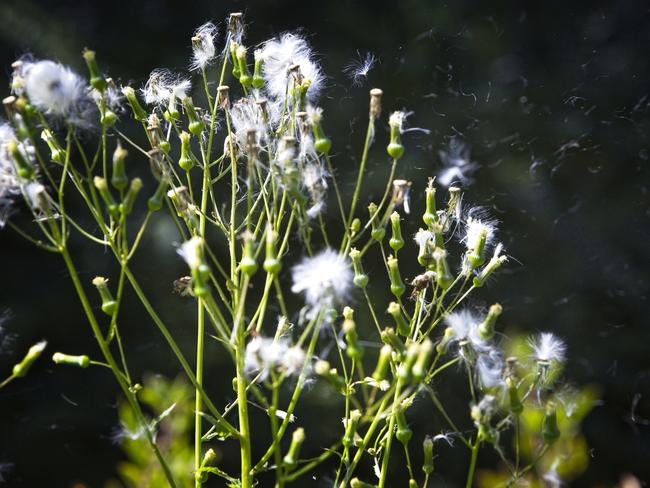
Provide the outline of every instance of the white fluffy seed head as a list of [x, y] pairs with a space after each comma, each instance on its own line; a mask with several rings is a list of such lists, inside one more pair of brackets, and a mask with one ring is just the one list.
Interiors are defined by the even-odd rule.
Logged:
[[394, 111], [389, 118], [389, 126], [392, 128], [397, 128], [401, 134], [404, 129], [404, 123], [408, 115], [408, 113], [404, 111]]
[[468, 341], [474, 350], [485, 350], [489, 347], [487, 342], [481, 338], [478, 330], [481, 322], [480, 318], [468, 309], [465, 309], [448, 314], [445, 318], [445, 322], [448, 328], [453, 331], [453, 336], [452, 340], [456, 342], [461, 341]]
[[462, 239], [469, 251], [475, 250], [481, 240], [485, 239], [485, 244], [488, 245], [493, 241], [496, 234], [496, 221], [488, 217], [483, 209], [477, 208], [473, 208], [468, 211], [465, 226], [465, 233]]
[[297, 66], [303, 78], [311, 82], [307, 91], [307, 99], [314, 103], [323, 87], [325, 77], [315, 60], [312, 51], [304, 38], [294, 33], [286, 33], [277, 38], [265, 42], [261, 51], [261, 55], [264, 61], [263, 70], [266, 83], [265, 88], [270, 98], [284, 100], [290, 86], [291, 76], [290, 68]]
[[230, 110], [230, 115], [233, 128], [236, 137], [235, 141], [241, 151], [245, 151], [249, 131], [255, 131], [258, 144], [262, 144], [266, 141], [266, 137], [268, 128], [264, 119], [264, 115], [260, 106], [251, 98], [242, 98], [233, 104]]
[[149, 78], [142, 90], [141, 90], [146, 104], [156, 104], [161, 105], [169, 101], [172, 96], [182, 100], [187, 96], [191, 89], [191, 81], [183, 78], [178, 75], [173, 75], [168, 69], [154, 69], [151, 73]]
[[21, 180], [16, 173], [14, 161], [8, 147], [9, 143], [14, 143], [18, 144], [18, 148], [25, 160], [32, 161], [34, 157], [34, 149], [30, 142], [24, 141], [19, 141], [13, 128], [10, 123], [0, 123], [0, 229], [4, 226], [13, 209], [14, 198], [21, 194]]
[[417, 245], [421, 247], [426, 245], [429, 242], [435, 240], [435, 235], [433, 232], [420, 228], [414, 236], [414, 240]]
[[551, 364], [560, 364], [564, 362], [566, 358], [566, 345], [563, 340], [553, 334], [548, 332], [544, 332], [535, 337], [530, 340], [530, 345], [532, 349], [533, 357], [536, 361]]
[[205, 68], [210, 65], [214, 58], [216, 53], [215, 45], [215, 41], [218, 31], [216, 26], [211, 22], [207, 22], [199, 27], [194, 33], [192, 40], [192, 55], [191, 70], [200, 70]]
[[306, 357], [304, 351], [298, 346], [290, 346], [288, 341], [284, 339], [275, 339], [258, 336], [250, 341], [246, 346], [244, 362], [244, 369], [247, 375], [259, 374], [262, 381], [269, 375], [270, 371], [279, 371], [291, 375], [295, 374], [301, 371]]
[[64, 118], [77, 125], [84, 120], [83, 113], [84, 103], [87, 99], [88, 88], [84, 80], [69, 68], [53, 61], [43, 60], [44, 61], [22, 62], [19, 69], [23, 84], [22, 88], [32, 104], [37, 108], [45, 113]]
[[504, 385], [503, 374], [505, 364], [502, 356], [496, 348], [493, 347], [481, 352], [478, 356], [476, 364], [479, 382], [483, 388], [494, 388]]
[[191, 270], [197, 269], [201, 263], [201, 251], [203, 243], [203, 238], [195, 236], [182, 244], [177, 251], [180, 256], [184, 259]]
[[308, 257], [292, 268], [293, 285], [291, 290], [295, 293], [304, 293], [306, 303], [314, 309], [328, 308], [340, 303], [348, 297], [352, 284], [353, 273], [346, 259], [340, 256], [333, 250], [328, 248], [312, 257]]

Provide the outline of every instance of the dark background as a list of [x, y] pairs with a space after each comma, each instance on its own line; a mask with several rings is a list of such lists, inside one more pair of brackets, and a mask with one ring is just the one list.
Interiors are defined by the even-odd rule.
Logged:
[[[322, 105], [330, 115], [324, 124], [334, 140], [335, 165], [345, 188], [350, 189], [366, 122], [368, 87], [383, 87], [386, 111], [404, 107], [415, 112], [410, 123], [431, 129], [431, 135], [408, 135], [400, 176], [414, 180], [414, 200], [421, 200], [426, 179], [440, 168], [438, 153], [454, 135], [463, 138], [473, 148], [473, 158], [482, 164], [467, 200], [487, 204], [503, 223], [501, 236], [515, 261], [481, 297], [487, 303], [499, 299], [505, 306], [504, 322], [509, 329], [527, 332], [551, 330], [566, 338], [570, 358], [565, 375], [573, 384], [601, 384], [602, 400], [583, 425], [591, 450], [591, 465], [573, 486], [613, 485], [628, 471], [643, 480], [650, 479], [650, 340], [648, 317], [649, 226], [648, 171], [650, 12], [646, 1], [594, 2], [475, 2], [401, 1], [397, 2], [159, 1], [103, 2], [6, 0], [0, 1], [0, 77], [6, 87], [12, 61], [26, 52], [57, 59], [85, 73], [79, 53], [85, 45], [97, 50], [101, 65], [115, 78], [140, 86], [155, 66], [181, 70], [189, 64], [191, 32], [207, 19], [222, 23], [229, 11], [245, 11], [250, 45], [284, 31], [303, 27], [329, 76]], [[77, 479], [99, 488], [112, 475], [121, 450], [109, 440], [117, 424], [115, 380], [103, 371], [53, 368], [43, 360], [28, 377], [0, 392], [0, 465], [9, 486], [71, 487]], [[6, 229], [0, 235], [0, 309], [10, 311], [2, 337], [0, 365], [6, 372], [28, 346], [44, 337], [50, 342], [50, 350], [97, 353], [61, 261], [32, 248]], [[168, 240], [151, 235], [137, 263], [144, 284], [192, 358], [194, 305], [169, 298], [170, 282], [184, 271]], [[128, 295], [128, 314], [121, 328], [135, 369], [174, 376], [178, 371], [173, 358], [135, 300]], [[374, 52], [381, 60], [364, 87], [354, 88], [340, 71], [360, 50]], [[77, 247], [79, 265], [86, 280], [109, 270], [110, 256], [97, 256], [97, 248]], [[220, 378], [220, 357], [208, 350], [207, 379], [211, 391], [231, 394]], [[382, 142], [373, 153], [377, 189], [385, 175]], [[464, 472], [450, 453], [440, 479]], [[154, 227], [162, 237], [169, 231], [161, 221]], [[478, 460], [486, 468], [493, 462], [489, 455]]]

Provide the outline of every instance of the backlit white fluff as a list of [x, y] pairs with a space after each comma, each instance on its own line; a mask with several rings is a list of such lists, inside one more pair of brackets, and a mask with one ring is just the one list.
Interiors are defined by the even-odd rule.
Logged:
[[447, 187], [455, 183], [468, 184], [472, 182], [472, 174], [477, 170], [479, 166], [476, 162], [472, 161], [469, 147], [460, 138], [451, 138], [447, 150], [439, 150], [439, 156], [443, 166], [438, 173], [436, 180], [440, 185]]
[[203, 238], [195, 236], [182, 244], [177, 251], [180, 256], [185, 260], [190, 269], [194, 270], [198, 268], [201, 263], [201, 250], [203, 243]]
[[23, 82], [24, 92], [35, 107], [48, 114], [65, 118], [72, 123], [79, 123], [83, 121], [82, 112], [82, 106], [87, 97], [87, 86], [84, 80], [69, 68], [53, 61], [45, 60], [30, 62], [22, 62], [19, 69]]
[[241, 152], [245, 151], [249, 131], [255, 131], [257, 143], [261, 145], [265, 144], [268, 128], [264, 119], [264, 115], [259, 105], [251, 98], [242, 98], [233, 104], [230, 110], [230, 115], [233, 131], [235, 134], [235, 141]]
[[530, 340], [530, 345], [533, 351], [533, 358], [537, 361], [547, 363], [563, 363], [565, 359], [566, 347], [565, 342], [553, 334], [548, 332], [545, 332], [540, 334], [536, 337]]
[[358, 58], [351, 61], [342, 71], [352, 80], [352, 86], [361, 86], [367, 78], [368, 74], [376, 64], [377, 59], [373, 53], [368, 52], [362, 55], [358, 52]]
[[192, 57], [191, 70], [198, 70], [206, 68], [213, 60], [216, 54], [215, 41], [217, 34], [217, 27], [211, 22], [207, 22], [199, 27], [194, 33], [192, 40]]
[[302, 262], [292, 268], [293, 285], [291, 290], [295, 293], [304, 293], [306, 303], [315, 309], [332, 307], [346, 299], [349, 294], [352, 284], [353, 273], [346, 259], [340, 256], [333, 250], [328, 248], [312, 257], [304, 258]]
[[472, 251], [475, 250], [480, 240], [484, 238], [486, 245], [490, 244], [494, 239], [496, 232], [496, 222], [488, 217], [482, 209], [476, 208], [472, 208], [467, 213], [465, 229], [465, 234], [463, 240], [468, 250]]
[[264, 61], [264, 77], [266, 82], [265, 87], [270, 98], [283, 100], [291, 87], [292, 73], [288, 70], [297, 64], [302, 77], [310, 82], [307, 92], [307, 99], [314, 103], [323, 87], [324, 76], [319, 66], [314, 59], [313, 54], [305, 39], [295, 33], [285, 33], [278, 38], [267, 41], [262, 47], [261, 54]]
[[298, 346], [290, 346], [286, 339], [275, 339], [258, 336], [250, 341], [246, 347], [244, 361], [244, 371], [249, 375], [258, 374], [263, 381], [271, 371], [276, 371], [285, 373], [291, 375], [298, 373], [302, 368], [306, 357], [304, 351]]
[[469, 310], [466, 309], [448, 314], [445, 318], [445, 323], [453, 332], [453, 341], [468, 341], [475, 350], [485, 350], [489, 347], [487, 342], [481, 338], [478, 329], [481, 319]]
[[191, 89], [191, 83], [189, 79], [184, 79], [177, 75], [173, 75], [168, 69], [155, 69], [151, 74], [142, 91], [146, 104], [163, 104], [169, 101], [173, 97], [181, 100], [187, 96]]
[[329, 175], [322, 165], [318, 163], [307, 163], [304, 167], [301, 173], [302, 183], [309, 194], [312, 205], [307, 211], [308, 218], [314, 218], [320, 214], [324, 208], [324, 201], [326, 197], [328, 185], [326, 179]]
[[19, 148], [24, 158], [28, 161], [32, 160], [34, 151], [33, 146], [18, 141], [16, 134], [12, 126], [5, 122], [0, 124], [0, 229], [4, 226], [12, 210], [13, 199], [20, 194], [20, 188], [21, 182], [16, 173], [12, 155], [10, 153], [7, 146], [11, 141], [19, 144]]

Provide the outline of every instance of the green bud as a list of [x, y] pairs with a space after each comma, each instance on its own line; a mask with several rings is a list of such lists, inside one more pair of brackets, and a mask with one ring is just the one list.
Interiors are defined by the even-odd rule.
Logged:
[[342, 325], [342, 330], [345, 336], [346, 344], [346, 353], [349, 358], [356, 360], [360, 360], [363, 355], [363, 349], [358, 342], [358, 335], [356, 329], [356, 325], [353, 318], [353, 310], [349, 307], [345, 307], [343, 314], [344, 314], [344, 321]]
[[239, 69], [239, 80], [242, 86], [249, 89], [252, 85], [252, 78], [246, 60], [247, 49], [244, 46], [238, 45], [235, 52]]
[[143, 184], [142, 180], [138, 176], [132, 180], [128, 191], [123, 200], [121, 207], [122, 212], [125, 216], [132, 212], [134, 204], [138, 194], [142, 188]]
[[351, 223], [350, 228], [350, 230], [353, 235], [357, 233], [358, 233], [361, 228], [361, 222], [359, 218], [355, 218]]
[[429, 180], [429, 184], [425, 191], [426, 201], [426, 209], [423, 215], [423, 221], [431, 231], [433, 229], [433, 225], [438, 221], [438, 217], [436, 211], [436, 203], [435, 198], [436, 190], [433, 186], [433, 180]]
[[20, 363], [16, 364], [13, 368], [12, 373], [14, 377], [24, 377], [34, 363], [40, 356], [47, 345], [47, 341], [40, 341], [31, 347]]
[[205, 469], [212, 466], [216, 459], [216, 454], [214, 450], [210, 448], [205, 453], [200, 465], [200, 469], [195, 473], [195, 477], [198, 482], [202, 484], [208, 481], [208, 473]]
[[252, 86], [257, 89], [261, 89], [264, 85], [265, 81], [262, 74], [264, 61], [260, 55], [259, 56], [259, 51], [255, 51], [255, 57], [254, 70], [252, 82]]
[[398, 298], [402, 296], [405, 292], [406, 288], [401, 278], [398, 265], [398, 260], [392, 255], [388, 257], [387, 262], [390, 280], [391, 284], [390, 288], [393, 295]]
[[478, 326], [478, 332], [480, 337], [485, 340], [491, 339], [494, 335], [495, 331], [495, 327], [497, 319], [502, 313], [502, 309], [501, 305], [497, 303], [492, 305], [489, 310], [487, 315], [482, 323]]
[[345, 425], [345, 433], [342, 439], [342, 443], [345, 447], [349, 448], [353, 446], [354, 442], [354, 438], [357, 428], [357, 427], [362, 415], [360, 411], [355, 409], [350, 412], [350, 417], [346, 420]]
[[113, 111], [109, 109], [105, 109], [101, 115], [100, 120], [100, 122], [102, 126], [107, 128], [112, 126], [113, 125], [117, 122], [117, 116]]
[[100, 295], [102, 302], [101, 308], [103, 312], [110, 316], [114, 314], [117, 308], [117, 303], [107, 285], [108, 281], [107, 279], [103, 277], [97, 276], [92, 280], [92, 284], [96, 287]]
[[436, 264], [436, 282], [441, 288], [446, 289], [453, 283], [454, 279], [452, 274], [451, 274], [447, 260], [447, 254], [445, 250], [440, 248], [436, 248], [433, 254], [434, 259]]
[[404, 360], [399, 366], [397, 370], [397, 376], [404, 382], [411, 380], [412, 368], [418, 356], [420, 351], [420, 347], [418, 343], [412, 342], [409, 343], [406, 351], [406, 355]]
[[436, 351], [440, 353], [446, 352], [448, 346], [450, 341], [454, 338], [454, 332], [452, 328], [448, 327], [445, 331], [441, 340], [436, 347]]
[[361, 481], [359, 478], [355, 477], [350, 482], [350, 487], [353, 488], [376, 488], [376, 485], [375, 485]]
[[159, 210], [162, 208], [163, 202], [168, 185], [168, 181], [164, 178], [160, 180], [160, 181], [156, 190], [154, 194], [149, 198], [147, 203], [149, 211], [154, 212]]
[[509, 400], [509, 404], [510, 410], [513, 414], [518, 415], [523, 411], [524, 407], [519, 397], [518, 390], [515, 383], [511, 378], [507, 378], [506, 383], [508, 390]]
[[397, 426], [396, 437], [402, 444], [406, 446], [412, 437], [413, 433], [408, 424], [406, 420], [405, 413], [404, 409], [400, 408], [396, 414], [396, 420]]
[[405, 352], [406, 348], [402, 341], [397, 335], [392, 327], [387, 327], [381, 332], [380, 337], [383, 343], [392, 347], [393, 350], [401, 357]]
[[263, 269], [268, 273], [272, 275], [277, 275], [282, 267], [282, 263], [277, 257], [275, 246], [277, 238], [277, 233], [273, 229], [270, 223], [267, 227], [266, 236], [266, 251], [265, 260], [263, 264]]
[[373, 202], [371, 202], [368, 207], [369, 215], [371, 222], [371, 238], [376, 241], [381, 242], [385, 235], [385, 229], [379, 225], [378, 206]]
[[400, 219], [400, 215], [396, 212], [393, 212], [390, 217], [391, 223], [392, 236], [389, 241], [389, 245], [394, 251], [396, 255], [399, 250], [406, 244], [402, 236]]
[[204, 124], [199, 117], [193, 104], [192, 98], [188, 96], [183, 99], [182, 101], [189, 123], [189, 132], [195, 136], [199, 136], [202, 132], [204, 128]]
[[120, 191], [126, 188], [128, 184], [128, 178], [125, 169], [125, 161], [128, 151], [122, 148], [119, 143], [113, 154], [113, 166], [112, 170], [111, 183], [113, 187]]
[[88, 356], [84, 355], [69, 355], [58, 352], [55, 352], [52, 357], [53, 362], [57, 364], [64, 364], [83, 368], [87, 368], [90, 364], [90, 360]]
[[387, 312], [392, 316], [394, 320], [396, 325], [396, 329], [399, 334], [403, 336], [408, 336], [410, 331], [410, 327], [404, 316], [402, 315], [401, 308], [397, 302], [391, 302], [388, 307]]
[[16, 172], [19, 177], [25, 179], [31, 179], [35, 174], [34, 168], [25, 158], [19, 148], [18, 144], [15, 140], [11, 140], [6, 143], [6, 147], [14, 162], [16, 167]]
[[191, 155], [190, 146], [190, 139], [191, 137], [189, 133], [182, 131], [179, 137], [181, 141], [181, 155], [178, 163], [180, 167], [186, 171], [189, 171], [194, 165]]
[[106, 206], [108, 212], [111, 217], [115, 218], [119, 218], [119, 208], [112, 196], [109, 189], [106, 181], [103, 177], [95, 176], [93, 180], [94, 185], [99, 192]]
[[254, 243], [252, 234], [246, 232], [243, 237], [244, 242], [242, 252], [242, 258], [239, 265], [241, 271], [245, 273], [249, 277], [253, 275], [257, 270], [258, 266], [255, 260], [254, 251]]
[[434, 443], [432, 437], [427, 435], [423, 442], [423, 463], [422, 470], [426, 475], [430, 475], [434, 470], [434, 460], [433, 453]]
[[401, 129], [401, 117], [398, 116], [398, 111], [391, 116], [389, 120], [390, 130], [390, 142], [387, 147], [387, 152], [393, 159], [398, 160], [403, 156], [405, 151], [404, 147], [401, 142], [401, 137], [400, 133]]
[[363, 289], [367, 286], [369, 279], [368, 275], [364, 272], [361, 261], [361, 252], [355, 248], [351, 248], [349, 255], [352, 261], [354, 273], [353, 283], [358, 287]]
[[383, 381], [386, 377], [387, 372], [389, 367], [390, 360], [393, 350], [391, 346], [386, 343], [380, 350], [378, 359], [376, 367], [372, 375], [372, 378], [379, 382]]
[[305, 437], [304, 428], [298, 428], [293, 432], [292, 436], [292, 440], [288, 451], [286, 455], [284, 456], [283, 461], [286, 466], [291, 467], [295, 466], [297, 463], [301, 446], [304, 441]]
[[63, 163], [65, 155], [65, 151], [59, 147], [52, 133], [49, 129], [44, 129], [41, 134], [41, 138], [46, 142], [49, 148], [51, 153], [51, 157], [52, 161], [59, 163]]
[[427, 338], [421, 343], [419, 353], [415, 363], [412, 369], [413, 380], [416, 382], [420, 382], [424, 379], [433, 349], [433, 343]]
[[489, 276], [497, 270], [501, 265], [507, 261], [507, 257], [504, 255], [499, 255], [495, 254], [485, 267], [481, 271], [478, 276], [473, 279], [473, 285], [476, 287], [480, 287], [484, 285]]
[[555, 406], [553, 402], [548, 402], [546, 406], [545, 416], [543, 421], [542, 430], [542, 434], [544, 441], [548, 444], [553, 444], [560, 436], [560, 432], [557, 423], [557, 415]]
[[147, 112], [143, 108], [140, 103], [137, 97], [135, 90], [131, 87], [126, 87], [122, 88], [122, 92], [127, 100], [130, 106], [135, 120], [141, 121], [145, 121], [147, 117]]
[[232, 74], [235, 79], [239, 80], [241, 73], [238, 59], [236, 53], [239, 44], [231, 40], [230, 45], [230, 50], [232, 66]]
[[83, 57], [87, 65], [90, 75], [90, 82], [91, 86], [101, 92], [102, 92], [106, 89], [107, 83], [106, 79], [100, 74], [96, 61], [96, 57], [95, 52], [87, 49], [85, 49], [83, 53]]

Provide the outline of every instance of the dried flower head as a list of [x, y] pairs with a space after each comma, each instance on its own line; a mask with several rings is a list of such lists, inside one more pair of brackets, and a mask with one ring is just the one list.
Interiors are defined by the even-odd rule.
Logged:
[[142, 93], [147, 104], [156, 104], [161, 105], [169, 101], [173, 97], [181, 100], [187, 96], [191, 89], [191, 81], [183, 78], [179, 75], [173, 75], [168, 69], [154, 69], [151, 73], [149, 78], [142, 90]]
[[566, 351], [566, 345], [563, 340], [562, 340], [553, 334], [548, 332], [544, 332], [533, 338], [529, 342], [532, 349], [533, 357], [536, 361], [548, 364], [559, 364], [564, 363]]

